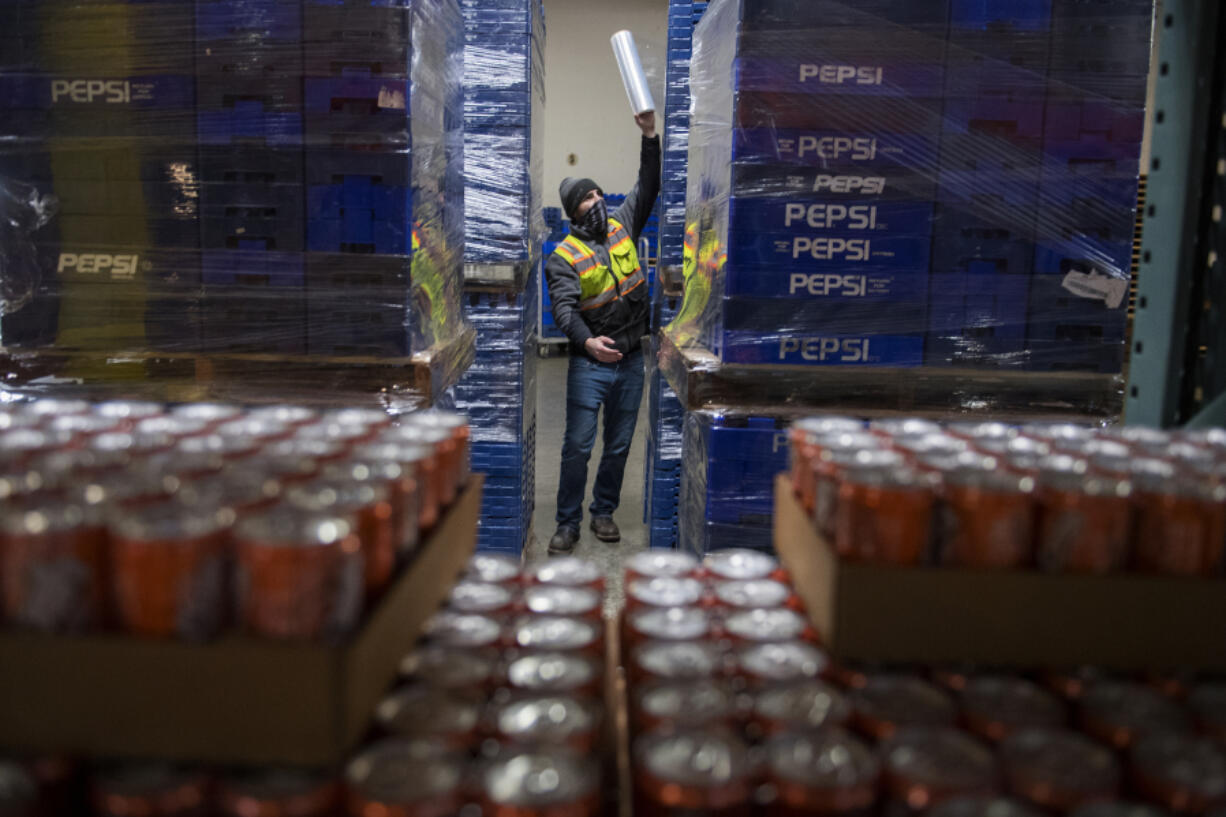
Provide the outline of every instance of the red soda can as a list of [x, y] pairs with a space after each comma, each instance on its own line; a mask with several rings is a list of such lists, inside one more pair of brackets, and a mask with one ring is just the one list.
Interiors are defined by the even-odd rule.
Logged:
[[461, 414], [435, 409], [408, 415], [402, 420], [405, 425], [443, 431], [449, 434], [456, 447], [457, 471], [457, 486], [464, 486], [470, 477], [470, 428], [468, 418]]
[[283, 458], [298, 459], [309, 459], [321, 466], [347, 459], [351, 454], [348, 446], [339, 442], [319, 439], [302, 439], [294, 437], [288, 440], [270, 443], [264, 447], [263, 454], [266, 458], [275, 459]]
[[1039, 568], [1054, 572], [1107, 573], [1123, 569], [1128, 565], [1131, 528], [1131, 481], [1117, 477], [1088, 474], [1089, 462], [1065, 455], [1046, 458], [1040, 462], [1035, 494], [1037, 509], [1037, 531], [1036, 554]]
[[678, 551], [670, 551], [651, 549], [636, 552], [627, 559], [625, 565], [625, 583], [640, 579], [667, 578], [697, 578], [699, 571], [699, 562], [693, 555]]
[[203, 450], [189, 452], [174, 450], [163, 454], [154, 455], [143, 460], [143, 464], [154, 472], [173, 476], [184, 482], [199, 479], [206, 479], [220, 474], [229, 464], [226, 458], [218, 452]]
[[352, 519], [360, 542], [365, 574], [366, 593], [372, 597], [382, 592], [390, 582], [396, 567], [400, 532], [395, 530], [390, 490], [383, 484], [367, 484], [334, 480], [320, 479], [287, 487], [285, 497], [288, 504], [304, 511], [340, 516]]
[[144, 419], [164, 414], [164, 407], [159, 403], [143, 401], [123, 400], [112, 400], [96, 404], [92, 409], [93, 413], [99, 416], [123, 421], [131, 426]]
[[776, 557], [759, 551], [745, 548], [730, 548], [711, 551], [703, 557], [702, 568], [704, 575], [710, 582], [771, 578], [780, 579], [785, 575]]
[[411, 684], [397, 689], [380, 701], [374, 712], [375, 721], [385, 734], [403, 737], [436, 739], [452, 750], [467, 751], [475, 748], [478, 742], [478, 728], [482, 699], [475, 693], [437, 688], [421, 684]]
[[647, 641], [632, 648], [627, 670], [631, 683], [644, 683], [652, 679], [666, 681], [693, 681], [712, 677], [722, 674], [724, 670], [724, 658], [722, 649], [714, 643], [693, 641]]
[[1040, 422], [1025, 425], [1020, 429], [1023, 435], [1046, 441], [1051, 445], [1067, 447], [1083, 443], [1094, 436], [1097, 432], [1092, 427], [1062, 422]]
[[1013, 734], [1002, 743], [999, 756], [1008, 793], [1041, 808], [1065, 814], [1087, 803], [1114, 800], [1119, 792], [1121, 774], [1119, 766], [1112, 752], [1077, 733], [1065, 730], [1027, 729]]
[[107, 541], [105, 527], [91, 508], [52, 497], [34, 496], [21, 500], [8, 500], [0, 514], [0, 593], [5, 618], [10, 624], [46, 632], [78, 632], [100, 627], [105, 623], [107, 602]]
[[1119, 750], [1127, 749], [1141, 739], [1157, 734], [1189, 732], [1190, 724], [1186, 711], [1177, 703], [1143, 684], [1131, 682], [1104, 681], [1096, 684], [1085, 693], [1080, 702], [1080, 720], [1083, 730], [1096, 739]]
[[438, 483], [440, 505], [445, 508], [453, 503], [458, 493], [462, 471], [460, 448], [451, 434], [445, 430], [415, 425], [404, 425], [385, 429], [379, 436], [378, 442], [417, 446], [425, 448], [433, 453]]
[[297, 640], [332, 639], [346, 635], [356, 627], [363, 607], [363, 572], [360, 540], [349, 521], [342, 517], [307, 513], [282, 505], [268, 511], [247, 516], [234, 527], [234, 544], [237, 570], [236, 605], [239, 626], [253, 634], [271, 638]]
[[396, 443], [358, 445], [353, 451], [352, 456], [363, 461], [376, 462], [393, 462], [401, 466], [413, 479], [417, 487], [418, 506], [416, 511], [421, 531], [428, 531], [438, 522], [442, 509], [442, 496], [443, 492], [437, 457], [428, 447]]
[[975, 469], [989, 471], [1002, 467], [1003, 461], [994, 456], [977, 450], [967, 450], [963, 451], [927, 453], [915, 459], [913, 467], [920, 474], [938, 476], [943, 473], [965, 469]]
[[976, 445], [981, 441], [1005, 441], [1018, 438], [1021, 434], [1021, 430], [1016, 426], [994, 421], [971, 421], [949, 423], [944, 430], [949, 434], [963, 438]]
[[915, 676], [905, 675], [876, 674], [869, 677], [865, 685], [850, 692], [853, 709], [853, 722], [860, 732], [876, 740], [888, 740], [901, 728], [915, 726], [953, 726], [956, 720], [957, 710], [952, 700], [937, 687]]
[[533, 584], [559, 585], [571, 587], [586, 587], [603, 594], [605, 585], [605, 579], [603, 571], [597, 563], [571, 556], [559, 556], [550, 558], [529, 567], [524, 574], [526, 580]]
[[349, 480], [360, 483], [385, 486], [389, 492], [389, 500], [392, 506], [392, 523], [398, 553], [406, 555], [415, 551], [420, 542], [420, 526], [417, 516], [419, 501], [417, 494], [417, 483], [409, 469], [397, 462], [385, 460], [351, 460], [330, 464], [323, 468], [321, 476], [324, 480]]
[[[331, 462], [327, 466], [309, 457], [283, 456], [270, 456], [265, 452], [254, 461], [243, 464], [243, 469], [255, 471], [274, 479], [283, 486], [307, 482], [321, 475], [321, 470], [339, 465], [343, 467], [344, 463]], [[324, 477], [330, 479], [341, 478], [339, 473], [330, 472]]]
[[627, 612], [648, 607], [671, 607], [696, 606], [702, 603], [705, 593], [705, 586], [699, 580], [692, 578], [674, 578], [663, 577], [648, 579], [633, 579], [625, 584], [625, 599]]
[[123, 630], [143, 636], [205, 639], [217, 633], [226, 622], [226, 569], [233, 512], [187, 508], [171, 500], [122, 513], [110, 524], [110, 537], [112, 558], [112, 593], [119, 622]]
[[844, 695], [833, 687], [819, 680], [808, 678], [764, 687], [754, 692], [751, 717], [756, 730], [760, 735], [769, 736], [792, 730], [804, 731], [845, 726], [850, 720], [852, 712], [850, 703]]
[[1188, 705], [1192, 712], [1198, 730], [1203, 734], [1226, 744], [1226, 683], [1220, 681], [1199, 683], [1193, 686], [1188, 695]]
[[987, 455], [1008, 461], [1017, 458], [1023, 458], [1029, 461], [1048, 456], [1052, 453], [1051, 445], [1044, 441], [1025, 436], [1014, 436], [1016, 437], [978, 439], [971, 441], [974, 449]]
[[930, 546], [935, 502], [934, 481], [910, 469], [893, 466], [853, 466], [845, 470], [838, 492], [834, 523], [834, 545], [839, 554], [857, 561], [912, 567], [926, 560]]
[[1213, 809], [1226, 806], [1226, 748], [1208, 739], [1166, 734], [1141, 740], [1132, 753], [1132, 776], [1135, 787], [1144, 798], [1176, 814], [1204, 814]]
[[25, 403], [17, 404], [18, 409], [21, 413], [40, 418], [44, 421], [48, 421], [57, 417], [89, 414], [92, 410], [91, 404], [85, 400], [57, 398], [41, 398]]
[[171, 437], [177, 440], [198, 436], [204, 436], [209, 434], [214, 430], [215, 425], [204, 420], [170, 415], [156, 415], [138, 420], [132, 427], [131, 433], [144, 436], [157, 437]]
[[334, 817], [341, 801], [341, 788], [339, 782], [327, 775], [292, 769], [265, 769], [229, 775], [219, 782], [217, 796], [219, 817]]
[[287, 405], [270, 405], [251, 408], [246, 412], [246, 416], [251, 419], [271, 422], [286, 426], [298, 426], [311, 424], [318, 421], [320, 415], [317, 411], [303, 406]]
[[810, 514], [814, 512], [815, 485], [813, 484], [814, 468], [820, 449], [821, 440], [831, 435], [841, 433], [864, 433], [864, 426], [861, 421], [844, 417], [811, 417], [795, 421], [789, 431], [789, 468], [795, 493]]
[[829, 666], [829, 658], [825, 653], [811, 643], [800, 641], [758, 643], [740, 648], [732, 656], [735, 674], [751, 687], [813, 679], [818, 678]]
[[1060, 700], [1033, 682], [1015, 676], [978, 676], [968, 680], [960, 695], [962, 719], [967, 728], [977, 736], [996, 744], [1015, 732], [1027, 728], [1057, 728], [1065, 725], [1067, 716], [1064, 706]]
[[937, 434], [943, 434], [944, 430], [939, 423], [923, 418], [912, 417], [908, 418], [881, 418], [870, 421], [868, 427], [870, 431], [888, 440], [894, 440], [902, 438], [913, 438]]
[[544, 746], [507, 746], [492, 758], [482, 763], [478, 772], [476, 787], [481, 814], [502, 817], [596, 817], [600, 812], [600, 779], [595, 761], [562, 747]]
[[631, 721], [636, 732], [688, 729], [716, 726], [736, 728], [739, 714], [736, 697], [725, 682], [715, 679], [702, 679], [691, 681], [659, 681], [636, 686], [631, 690]]
[[524, 589], [522, 596], [522, 603], [525, 610], [531, 614], [549, 616], [568, 616], [586, 619], [599, 623], [602, 619], [603, 602], [600, 594], [590, 588], [572, 587], [557, 585], [534, 585]]
[[755, 771], [747, 746], [731, 732], [718, 729], [700, 729], [675, 732], [651, 733], [639, 737], [634, 743], [633, 758], [635, 801], [634, 813], [640, 817], [659, 817], [684, 813], [698, 813], [712, 817], [747, 817], [751, 813]]
[[1100, 801], [1082, 805], [1070, 813], [1070, 817], [1167, 817], [1167, 812], [1157, 807], [1135, 802], [1125, 801]]
[[918, 812], [944, 801], [958, 797], [991, 795], [997, 790], [998, 772], [996, 760], [991, 749], [965, 733], [949, 727], [911, 727], [900, 730], [881, 747], [886, 787], [892, 799]]
[[1049, 669], [1042, 672], [1041, 681], [1046, 687], [1067, 701], [1078, 701], [1084, 696], [1086, 692], [1096, 684], [1110, 678], [1106, 671], [1097, 667], [1085, 665], [1074, 668], [1058, 669]]
[[434, 644], [417, 645], [399, 664], [399, 673], [404, 680], [444, 689], [471, 690], [491, 689], [498, 685], [499, 653], [496, 649], [463, 649]]
[[766, 810], [768, 814], [784, 817], [801, 817], [805, 815], [863, 815], [872, 813], [877, 800], [880, 763], [874, 752], [854, 736], [837, 727], [814, 731], [785, 732], [769, 737], [763, 748], [765, 777], [773, 796]]
[[322, 420], [315, 423], [294, 427], [293, 434], [293, 439], [307, 440], [317, 440], [337, 443], [352, 451], [356, 446], [372, 442], [378, 434], [377, 430], [363, 426], [345, 425], [330, 423]]
[[460, 813], [467, 800], [465, 789], [466, 761], [436, 741], [401, 738], [387, 738], [370, 745], [348, 763], [345, 770], [346, 812], [349, 817], [447, 817]]
[[37, 782], [29, 770], [17, 763], [0, 759], [0, 813], [8, 817], [40, 817], [40, 796]]
[[239, 436], [226, 436], [219, 433], [210, 434], [188, 437], [179, 440], [175, 446], [175, 451], [188, 454], [213, 453], [223, 457], [229, 462], [246, 462], [262, 452], [262, 445], [257, 439]]
[[275, 479], [257, 471], [242, 469], [226, 469], [221, 473], [187, 482], [176, 492], [177, 499], [186, 506], [208, 509], [215, 508], [229, 508], [238, 517], [265, 511], [277, 504], [282, 499], [283, 486]]
[[86, 441], [86, 447], [92, 450], [104, 452], [121, 451], [135, 459], [144, 458], [169, 452], [175, 448], [176, 438], [169, 435], [137, 432], [111, 432], [93, 436]]
[[61, 432], [54, 434], [42, 430], [28, 429], [16, 429], [0, 433], [0, 464], [7, 468], [23, 467], [36, 459], [69, 446], [72, 435]]
[[513, 584], [519, 583], [520, 577], [520, 560], [506, 555], [500, 554], [478, 553], [471, 557], [465, 571], [465, 576], [473, 580], [486, 583]]
[[392, 417], [384, 410], [377, 408], [355, 406], [344, 408], [334, 409], [327, 411], [319, 418], [323, 423], [358, 426], [376, 429], [381, 429], [391, 425]]
[[764, 608], [781, 608], [800, 610], [804, 607], [789, 584], [772, 579], [740, 580], [720, 581], [712, 587], [710, 603], [715, 610], [724, 615], [737, 611]]
[[981, 668], [977, 665], [969, 663], [958, 663], [937, 666], [930, 668], [930, 679], [944, 690], [958, 694], [962, 693], [976, 676], [981, 672]]
[[214, 427], [231, 420], [238, 419], [242, 416], [243, 412], [240, 408], [232, 405], [217, 403], [185, 403], [173, 407], [169, 410], [169, 414], [176, 417], [207, 423]]
[[63, 473], [49, 468], [40, 460], [29, 466], [12, 468], [6, 471], [0, 469], [0, 499], [7, 503], [27, 499], [44, 492], [49, 493], [57, 491], [64, 478]]
[[105, 433], [121, 432], [127, 429], [121, 421], [91, 414], [67, 415], [56, 417], [44, 423], [43, 428], [53, 433], [61, 434], [66, 433], [80, 439], [92, 437]]
[[817, 634], [806, 616], [794, 610], [783, 608], [771, 608], [735, 611], [723, 619], [723, 631], [734, 643], [739, 644], [793, 641], [799, 640], [817, 643], [819, 639]]
[[131, 467], [133, 463], [131, 458], [123, 451], [106, 452], [84, 449], [65, 449], [44, 454], [32, 460], [26, 467], [40, 472], [47, 481], [61, 487], [75, 481], [87, 481], [107, 476], [117, 479], [121, 478], [120, 473]]
[[425, 625], [424, 636], [433, 642], [454, 648], [488, 648], [501, 647], [504, 639], [503, 625], [496, 619], [488, 616], [472, 614], [464, 614], [443, 610], [433, 615]]
[[1136, 518], [1134, 541], [1136, 566], [1142, 571], [1175, 575], [1217, 576], [1222, 573], [1224, 550], [1226, 546], [1226, 486], [1182, 475], [1170, 464], [1159, 460], [1138, 460], [1133, 463], [1133, 495]]
[[94, 777], [92, 800], [97, 817], [130, 817], [134, 815], [148, 815], [152, 817], [207, 817], [210, 812], [210, 780], [201, 772], [178, 769], [169, 765], [157, 763], [123, 764]]
[[514, 625], [512, 633], [513, 644], [524, 651], [555, 652], [581, 651], [599, 658], [603, 653], [603, 635], [601, 626], [589, 619], [570, 617], [530, 615], [520, 617]]
[[509, 615], [516, 606], [516, 595], [508, 586], [464, 580], [454, 585], [447, 599], [447, 607], [456, 613], [477, 614], [496, 617]]
[[625, 619], [625, 642], [631, 646], [650, 640], [679, 641], [699, 641], [712, 639], [715, 634], [714, 621], [704, 608], [697, 607], [645, 608], [627, 613]]
[[[972, 797], [959, 797], [944, 801], [926, 812], [926, 817], [1044, 817], [1045, 813], [1020, 800], [997, 796]], [[1080, 817], [1111, 817], [1111, 815], [1099, 815], [1085, 814]], [[1158, 815], [1137, 814], [1132, 817], [1158, 817]]]
[[106, 473], [96, 474], [73, 485], [66, 492], [71, 500], [96, 508], [129, 510], [165, 502], [176, 497], [181, 489], [182, 481], [177, 475], [166, 473], [149, 466], [148, 462], [142, 461], [130, 467], [120, 475]]
[[520, 694], [493, 705], [487, 716], [485, 731], [503, 744], [540, 745], [564, 747], [580, 756], [590, 755], [596, 750], [601, 726], [601, 709], [592, 699], [568, 695], [551, 694], [543, 695], [526, 695]]
[[578, 652], [562, 653], [524, 653], [514, 658], [506, 665], [506, 683], [512, 690], [538, 694], [567, 694], [596, 697], [600, 695], [603, 679], [601, 663], [590, 655]]
[[1069, 449], [1069, 454], [1087, 460], [1092, 460], [1097, 457], [1102, 457], [1108, 459], [1125, 459], [1133, 457], [1133, 451], [1129, 445], [1115, 440], [1097, 437], [1093, 437]]
[[296, 426], [287, 425], [268, 420], [254, 419], [250, 417], [244, 417], [218, 425], [214, 433], [223, 437], [236, 437], [248, 440], [261, 447], [270, 443], [288, 439], [294, 436]]
[[941, 432], [917, 436], [897, 438], [893, 440], [893, 448], [901, 453], [908, 463], [914, 464], [929, 458], [941, 456], [952, 456], [970, 451], [972, 447], [967, 440]]
[[1032, 562], [1034, 533], [1033, 479], [1006, 472], [970, 469], [948, 473], [942, 476], [939, 540], [942, 562], [947, 565], [984, 569], [1013, 569]]
[[846, 469], [853, 467], [901, 467], [904, 463], [903, 456], [896, 451], [870, 448], [866, 449], [848, 448], [822, 451], [815, 472], [815, 502], [814, 521], [818, 532], [829, 540], [833, 540], [839, 492]]
[[0, 434], [14, 430], [37, 430], [42, 427], [43, 419], [35, 415], [16, 413], [0, 408]]

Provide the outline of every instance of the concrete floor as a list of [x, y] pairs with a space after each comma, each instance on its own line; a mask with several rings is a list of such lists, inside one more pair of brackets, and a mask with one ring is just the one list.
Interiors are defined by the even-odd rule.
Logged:
[[[600, 562], [605, 568], [607, 579], [607, 609], [611, 611], [620, 607], [622, 600], [622, 565], [627, 555], [647, 547], [648, 531], [643, 522], [643, 483], [647, 428], [647, 401], [645, 388], [634, 439], [626, 466], [620, 505], [613, 517], [621, 531], [621, 541], [613, 545], [598, 541], [590, 531], [587, 510], [602, 449], [603, 417], [589, 465], [580, 542], [576, 546], [575, 555]], [[546, 558], [548, 541], [555, 529], [556, 500], [566, 408], [565, 399], [568, 358], [563, 356], [538, 360], [537, 382], [538, 386], [537, 421], [535, 539], [525, 551], [525, 564]]]

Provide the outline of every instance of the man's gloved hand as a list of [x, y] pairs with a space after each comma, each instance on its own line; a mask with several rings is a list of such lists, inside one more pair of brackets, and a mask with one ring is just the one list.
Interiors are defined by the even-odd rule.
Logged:
[[623, 356], [616, 348], [613, 340], [605, 336], [587, 338], [584, 345], [588, 354], [598, 361], [604, 363], [611, 363], [619, 361]]
[[649, 139], [654, 138], [656, 134], [655, 125], [655, 115], [654, 111], [648, 111], [635, 116], [635, 121], [645, 137]]

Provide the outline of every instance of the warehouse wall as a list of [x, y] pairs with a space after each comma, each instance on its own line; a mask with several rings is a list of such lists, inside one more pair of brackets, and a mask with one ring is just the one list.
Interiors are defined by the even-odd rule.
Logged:
[[626, 193], [635, 181], [638, 161], [638, 135], [608, 38], [619, 30], [628, 29], [634, 32], [662, 121], [668, 3], [663, 0], [545, 0], [546, 24], [546, 108], [545, 119], [544, 206], [559, 206], [557, 190], [562, 177], [591, 177], [611, 193]]

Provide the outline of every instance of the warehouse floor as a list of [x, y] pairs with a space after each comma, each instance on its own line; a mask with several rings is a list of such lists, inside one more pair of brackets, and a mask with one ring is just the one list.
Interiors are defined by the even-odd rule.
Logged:
[[[647, 403], [645, 390], [635, 435], [625, 471], [621, 505], [613, 517], [621, 530], [622, 542], [611, 545], [597, 541], [588, 526], [590, 520], [587, 510], [602, 448], [600, 432], [589, 465], [588, 483], [584, 504], [584, 520], [576, 555], [599, 561], [605, 565], [608, 578], [608, 598], [610, 607], [619, 606], [622, 598], [621, 565], [625, 556], [647, 546], [649, 533], [643, 522], [643, 483], [647, 428]], [[530, 543], [524, 559], [527, 563], [545, 558], [548, 542], [555, 529], [556, 495], [558, 484], [562, 440], [565, 426], [565, 397], [568, 357], [539, 359], [537, 377], [538, 398], [537, 423], [535, 541]]]

